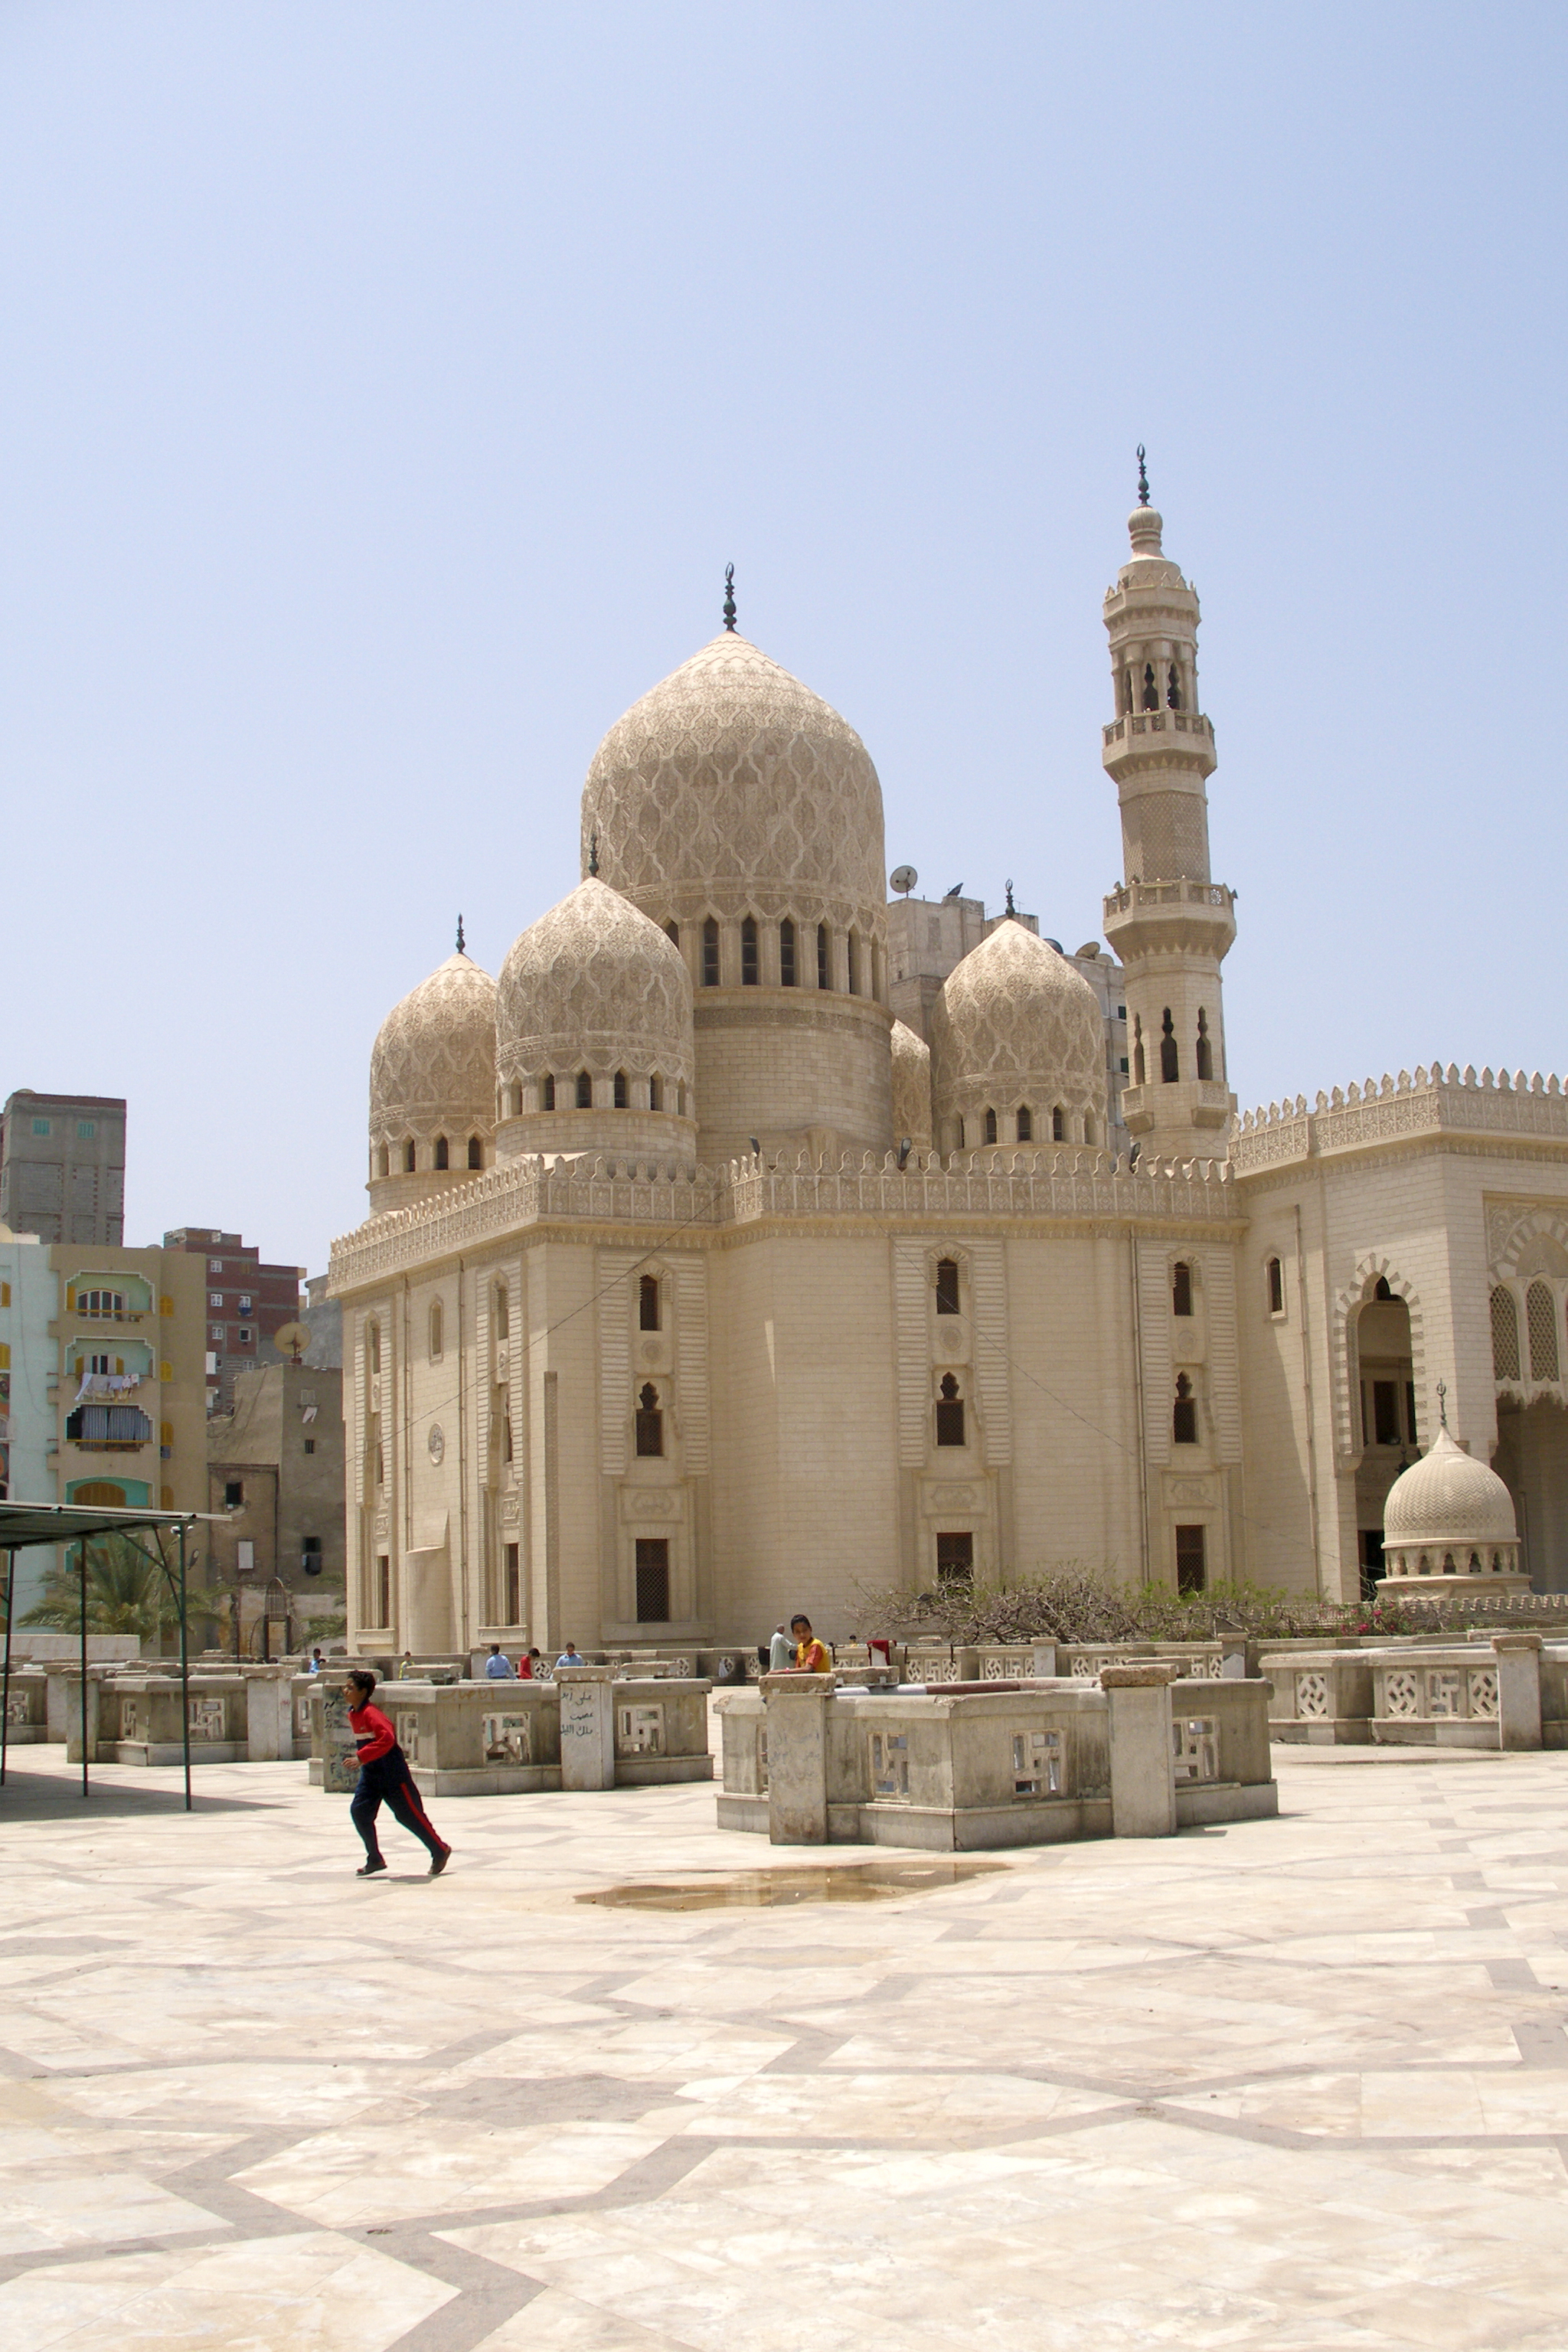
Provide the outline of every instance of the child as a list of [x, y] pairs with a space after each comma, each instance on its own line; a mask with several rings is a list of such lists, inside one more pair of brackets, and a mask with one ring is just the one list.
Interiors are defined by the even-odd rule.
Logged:
[[347, 1677], [350, 1722], [355, 1737], [361, 1770], [351, 1807], [351, 1818], [365, 1846], [366, 1861], [355, 1874], [366, 1877], [383, 1873], [387, 1866], [380, 1850], [374, 1823], [384, 1799], [396, 1820], [426, 1846], [431, 1856], [429, 1876], [441, 1875], [452, 1849], [439, 1839], [425, 1812], [409, 1766], [389, 1719], [371, 1703], [377, 1678], [372, 1671], [353, 1669]]

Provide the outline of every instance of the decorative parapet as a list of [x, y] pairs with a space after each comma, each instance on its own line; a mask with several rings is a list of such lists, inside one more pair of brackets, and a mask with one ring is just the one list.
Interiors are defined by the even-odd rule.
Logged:
[[1310, 1109], [1304, 1094], [1247, 1114], [1239, 1120], [1232, 1144], [1232, 1165], [1240, 1176], [1288, 1163], [1364, 1148], [1376, 1143], [1447, 1131], [1568, 1139], [1568, 1097], [1558, 1076], [1475, 1070], [1435, 1064], [1341, 1089], [1318, 1093]]
[[1056, 1219], [1227, 1223], [1240, 1216], [1227, 1162], [1207, 1160], [1130, 1167], [1123, 1159], [1087, 1149], [1000, 1150], [911, 1158], [901, 1170], [895, 1156], [845, 1158], [836, 1166], [819, 1164], [804, 1152], [791, 1164], [748, 1156], [717, 1171], [621, 1161], [600, 1155], [556, 1161], [531, 1158], [492, 1168], [465, 1185], [424, 1202], [374, 1218], [331, 1246], [330, 1295], [337, 1295], [531, 1225], [557, 1223], [654, 1224], [671, 1235], [691, 1228], [725, 1229], [773, 1219], [839, 1217]]

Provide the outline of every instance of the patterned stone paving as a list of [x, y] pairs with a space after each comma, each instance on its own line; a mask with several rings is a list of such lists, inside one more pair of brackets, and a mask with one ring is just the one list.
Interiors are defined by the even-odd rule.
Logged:
[[819, 2342], [902, 2352], [1148, 2347], [1539, 2347], [1568, 2343], [1568, 1758], [1277, 1758], [1286, 1818], [1148, 1844], [1104, 1843], [1010, 1858], [1004, 1873], [892, 1901], [668, 1912], [580, 1906], [576, 1895], [621, 1881], [799, 1864], [712, 1827], [711, 1789], [476, 1801], [435, 1809], [458, 1853], [440, 1883], [395, 1829], [390, 1877], [362, 1885], [343, 1802], [307, 1790], [300, 1765], [208, 1769], [194, 1818], [174, 1810], [174, 1776], [106, 1769], [85, 1814], [58, 1751], [30, 1750], [0, 1798], [0, 2339], [20, 2347], [249, 2352], [793, 2352]]

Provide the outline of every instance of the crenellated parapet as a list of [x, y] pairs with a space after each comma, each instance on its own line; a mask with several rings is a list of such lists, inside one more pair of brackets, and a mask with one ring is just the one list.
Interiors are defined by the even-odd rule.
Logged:
[[805, 1155], [775, 1161], [748, 1155], [718, 1170], [583, 1155], [571, 1160], [527, 1159], [499, 1165], [451, 1194], [374, 1218], [332, 1244], [330, 1293], [339, 1295], [537, 1225], [614, 1225], [714, 1234], [769, 1220], [966, 1219], [1226, 1224], [1241, 1216], [1229, 1162], [1138, 1163], [1088, 1148], [913, 1156], [900, 1168], [896, 1155], [847, 1155], [832, 1165]]
[[1465, 1067], [1435, 1064], [1317, 1094], [1310, 1108], [1304, 1094], [1247, 1113], [1238, 1121], [1232, 1145], [1233, 1161], [1239, 1176], [1294, 1161], [1441, 1131], [1568, 1139], [1568, 1096], [1559, 1076]]

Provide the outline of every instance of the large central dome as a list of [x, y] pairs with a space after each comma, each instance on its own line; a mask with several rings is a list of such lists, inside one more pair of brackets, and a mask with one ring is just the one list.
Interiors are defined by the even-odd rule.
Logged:
[[659, 919], [691, 912], [700, 898], [723, 910], [742, 898], [764, 914], [833, 907], [844, 921], [880, 915], [884, 901], [882, 798], [875, 768], [860, 739], [840, 715], [747, 639], [726, 630], [642, 698], [605, 735], [591, 765], [582, 801], [583, 866], [590, 872], [595, 835], [598, 876]]

